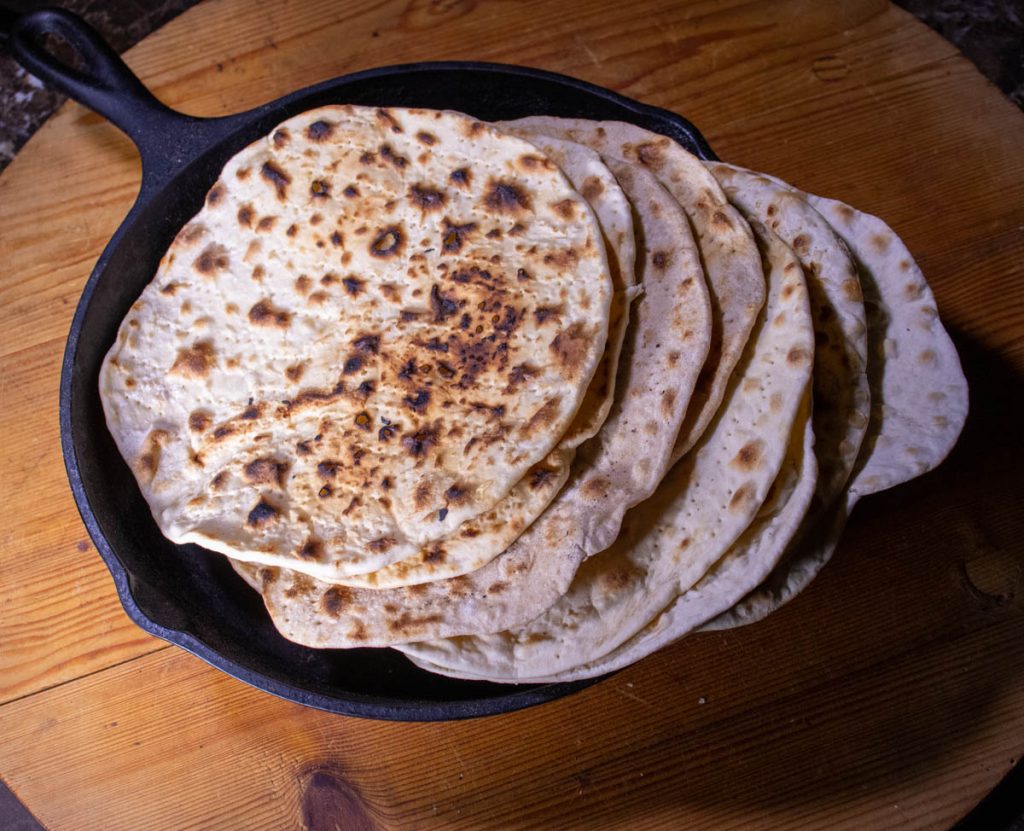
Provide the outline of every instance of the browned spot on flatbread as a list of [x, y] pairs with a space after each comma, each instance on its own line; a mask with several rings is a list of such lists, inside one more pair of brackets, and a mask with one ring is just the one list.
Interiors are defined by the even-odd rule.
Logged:
[[367, 548], [374, 553], [385, 553], [392, 548], [396, 544], [396, 540], [392, 537], [388, 536], [384, 536], [367, 542]]
[[439, 543], [435, 543], [429, 547], [423, 555], [423, 562], [429, 564], [439, 564], [445, 561], [447, 553], [444, 547]]
[[453, 171], [449, 176], [449, 181], [458, 186], [464, 188], [468, 188], [472, 180], [472, 175], [468, 168], [460, 168]]
[[580, 192], [584, 199], [591, 203], [603, 194], [604, 190], [604, 185], [598, 177], [590, 176], [585, 179]]
[[656, 251], [651, 256], [651, 261], [654, 268], [658, 270], [664, 270], [671, 263], [671, 253], [667, 251]]
[[437, 442], [437, 432], [431, 429], [423, 429], [402, 437], [402, 445], [412, 456], [418, 458], [426, 455]]
[[258, 458], [245, 465], [243, 472], [245, 478], [250, 484], [259, 485], [283, 486], [288, 465], [273, 458]]
[[289, 174], [273, 161], [267, 161], [261, 166], [260, 175], [267, 182], [274, 187], [278, 199], [283, 201], [287, 195], [288, 188], [292, 180]]
[[581, 489], [583, 494], [588, 497], [594, 499], [601, 499], [607, 496], [611, 488], [611, 484], [610, 480], [604, 477], [597, 476], [588, 480], [583, 484]]
[[322, 142], [328, 140], [333, 134], [335, 130], [335, 125], [325, 120], [316, 120], [307, 127], [306, 132], [307, 138], [315, 142]]
[[728, 506], [730, 510], [738, 513], [744, 511], [748, 503], [753, 501], [756, 495], [756, 488], [752, 482], [747, 482], [740, 486], [734, 493], [731, 498]]
[[731, 461], [729, 465], [735, 469], [747, 472], [755, 470], [759, 467], [764, 455], [765, 445], [763, 441], [757, 439], [753, 439], [745, 444]]
[[207, 376], [215, 363], [215, 352], [211, 341], [200, 341], [189, 347], [179, 350], [176, 359], [170, 369], [170, 373], [192, 378], [201, 378]]
[[248, 312], [248, 318], [254, 325], [268, 327], [289, 328], [291, 320], [291, 313], [277, 307], [269, 300], [264, 299], [256, 303]]
[[254, 211], [251, 205], [247, 204], [239, 207], [237, 214], [237, 222], [244, 227], [250, 227], [254, 216]]
[[575, 218], [577, 206], [573, 199], [566, 198], [550, 205], [553, 212], [564, 220], [569, 221]]
[[308, 293], [311, 287], [312, 283], [311, 279], [306, 275], [301, 275], [294, 281], [294, 287], [297, 292], [304, 295]]
[[792, 239], [792, 247], [795, 252], [802, 255], [806, 255], [809, 245], [809, 238], [804, 234], [799, 234]]
[[439, 210], [444, 206], [446, 199], [445, 195], [439, 190], [425, 185], [416, 184], [411, 186], [409, 192], [409, 199], [418, 207], [425, 212], [429, 212], [435, 210]]
[[405, 132], [400, 123], [391, 111], [385, 108], [377, 108], [376, 113], [377, 119], [383, 123], [391, 132], [397, 134]]
[[660, 397], [660, 405], [663, 416], [667, 419], [673, 416], [676, 400], [676, 394], [674, 390], [669, 389], [663, 391]]
[[564, 330], [550, 342], [549, 348], [565, 372], [574, 377], [579, 371], [588, 352], [590, 340], [590, 334], [582, 322], [578, 322], [571, 325], [568, 329]]
[[542, 325], [551, 319], [560, 317], [563, 312], [563, 307], [559, 305], [557, 306], [542, 306], [535, 309], [533, 314], [535, 320], [538, 325]]
[[206, 197], [206, 203], [212, 207], [217, 205], [222, 201], [226, 191], [222, 183], [217, 182], [209, 190]]
[[315, 537], [310, 537], [297, 549], [296, 554], [302, 559], [309, 561], [314, 561], [322, 559], [324, 552], [324, 547], [322, 541]]
[[811, 358], [810, 352], [802, 347], [794, 347], [787, 353], [786, 360], [790, 365], [797, 366], [807, 363]]
[[404, 169], [408, 164], [408, 159], [396, 153], [390, 145], [385, 143], [380, 146], [379, 151], [380, 156], [383, 160], [399, 170]]
[[306, 366], [304, 362], [301, 362], [287, 367], [284, 372], [287, 379], [293, 383], [298, 382], [302, 377], [305, 371]]
[[268, 232], [272, 230], [277, 220], [277, 216], [264, 216], [258, 221], [256, 229], [259, 232]]
[[514, 214], [531, 209], [531, 200], [524, 190], [514, 182], [508, 181], [496, 181], [492, 180], [484, 197], [484, 203], [487, 208], [496, 212]]
[[732, 228], [732, 223], [725, 211], [717, 210], [713, 212], [711, 219], [713, 225], [717, 225], [726, 228]]
[[325, 179], [316, 179], [311, 182], [310, 189], [310, 195], [315, 199], [326, 199], [330, 197], [331, 191], [331, 183]]
[[556, 397], [548, 400], [535, 411], [523, 428], [522, 432], [527, 435], [531, 435], [535, 430], [542, 429], [553, 422], [557, 415], [561, 399]]
[[856, 277], [849, 277], [841, 283], [841, 288], [845, 297], [849, 300], [854, 302], [858, 302], [863, 300], [860, 283]]
[[477, 230], [477, 223], [453, 224], [446, 219], [444, 221], [444, 230], [442, 240], [442, 249], [444, 253], [455, 253], [460, 251], [469, 234]]
[[884, 253], [888, 248], [891, 241], [891, 237], [888, 234], [881, 233], [875, 234], [870, 237], [870, 244], [878, 253]]
[[914, 282], [905, 285], [904, 290], [904, 296], [907, 301], [912, 302], [919, 300], [922, 296], [924, 292], [924, 288], [922, 284]]
[[415, 138], [421, 143], [427, 146], [432, 146], [437, 143], [437, 138], [432, 134], [426, 131], [418, 131]]
[[404, 237], [400, 226], [389, 226], [379, 232], [369, 247], [369, 253], [376, 258], [388, 258], [398, 255], [402, 250], [404, 243]]
[[454, 296], [443, 294], [436, 283], [431, 287], [430, 296], [430, 302], [434, 317], [433, 316], [434, 323], [441, 323], [457, 313], [459, 308], [458, 300]]
[[937, 360], [937, 356], [934, 350], [926, 349], [919, 354], [917, 359], [919, 363], [927, 365], [936, 363]]
[[320, 603], [321, 608], [325, 613], [331, 617], [336, 618], [340, 617], [343, 611], [352, 601], [353, 597], [353, 593], [351, 589], [347, 587], [338, 585], [333, 585], [325, 591], [321, 598]]
[[198, 410], [191, 412], [188, 418], [188, 425], [190, 430], [194, 432], [203, 432], [208, 429], [212, 421], [212, 417], [208, 412]]
[[602, 590], [609, 594], [616, 594], [628, 589], [637, 573], [636, 570], [625, 564], [620, 564], [602, 572], [599, 578]]
[[665, 142], [662, 141], [641, 143], [635, 147], [635, 152], [637, 160], [646, 167], [656, 170], [660, 168], [664, 161], [664, 146]]
[[227, 249], [222, 245], [214, 243], [207, 246], [193, 262], [193, 268], [204, 276], [209, 277], [228, 268], [229, 260]]
[[249, 513], [247, 519], [247, 524], [251, 527], [258, 529], [265, 527], [278, 519], [280, 515], [280, 511], [263, 497], [259, 502], [255, 505]]

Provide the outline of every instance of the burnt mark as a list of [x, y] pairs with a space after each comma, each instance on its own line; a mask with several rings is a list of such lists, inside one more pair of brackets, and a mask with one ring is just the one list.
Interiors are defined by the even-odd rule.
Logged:
[[[323, 544], [318, 538], [311, 537], [296, 550], [296, 554], [302, 559], [308, 561], [319, 560], [323, 557], [324, 549]], [[336, 589], [341, 587], [332, 587]]]
[[452, 223], [445, 219], [444, 222], [444, 232], [442, 240], [442, 251], [445, 253], [455, 253], [460, 251], [466, 239], [471, 233], [476, 231], [478, 227], [476, 223], [469, 223], [458, 225]]
[[225, 187], [218, 181], [208, 192], [206, 198], [207, 205], [211, 206], [215, 206], [221, 202], [225, 194]]
[[399, 379], [404, 380], [408, 380], [416, 374], [418, 369], [415, 358], [409, 358], [400, 370], [398, 374]]
[[402, 248], [404, 240], [400, 227], [396, 226], [391, 226], [382, 230], [369, 246], [369, 253], [373, 256], [379, 258], [387, 258], [398, 255]]
[[[323, 611], [331, 617], [336, 618], [340, 617], [343, 611], [352, 600], [352, 592], [347, 586], [333, 585], [325, 591], [320, 600], [320, 605]], [[319, 827], [324, 828], [330, 827], [325, 823], [321, 823]], [[332, 823], [340, 816], [335, 813]], [[307, 825], [308, 828], [318, 827], [313, 825]]]
[[396, 168], [400, 170], [404, 169], [408, 164], [408, 158], [395, 153], [389, 144], [383, 144], [379, 149], [379, 153], [382, 159]]
[[325, 460], [317, 464], [317, 473], [320, 478], [325, 481], [334, 481], [337, 477], [338, 473], [341, 468], [341, 463], [333, 460]]
[[277, 216], [266, 216], [261, 218], [257, 224], [256, 230], [259, 232], [268, 232], [272, 230], [277, 220]]
[[380, 347], [380, 336], [376, 334], [363, 335], [356, 339], [353, 343], [354, 348], [360, 352], [371, 354], [378, 354]]
[[433, 146], [437, 141], [436, 137], [432, 134], [426, 131], [418, 131], [415, 138], [422, 144], [429, 146]]
[[278, 199], [283, 201], [287, 195], [288, 187], [292, 182], [291, 176], [274, 162], [268, 161], [261, 166], [260, 174], [263, 179], [275, 188]]
[[268, 300], [261, 300], [248, 311], [248, 318], [254, 325], [267, 327], [288, 328], [291, 321], [291, 313], [276, 307]]
[[288, 380], [295, 383], [301, 380], [306, 368], [304, 363], [299, 363], [286, 367], [285, 371], [285, 375]]
[[355, 198], [360, 196], [361, 194], [357, 186], [350, 184], [344, 188], [343, 195], [348, 198]]
[[414, 457], [419, 458], [425, 456], [437, 442], [437, 434], [435, 430], [431, 429], [422, 429], [410, 434], [406, 435], [402, 437], [402, 446]]
[[384, 536], [367, 543], [367, 548], [374, 553], [384, 553], [391, 549], [396, 544], [396, 540], [392, 537], [388, 536]]
[[550, 205], [553, 212], [563, 220], [570, 221], [575, 218], [577, 206], [573, 199], [567, 198]]
[[325, 141], [331, 137], [335, 130], [335, 125], [329, 122], [322, 120], [317, 120], [309, 125], [306, 130], [306, 134], [307, 138], [315, 142], [321, 142]]
[[254, 213], [251, 205], [246, 204], [239, 208], [237, 215], [237, 220], [240, 225], [244, 227], [251, 227], [252, 220], [254, 216]]
[[460, 168], [453, 171], [449, 176], [449, 181], [455, 185], [464, 188], [468, 188], [472, 180], [472, 173], [466, 168]]
[[660, 270], [664, 270], [669, 265], [671, 257], [670, 253], [665, 251], [657, 251], [652, 256], [652, 264], [655, 269]]
[[378, 108], [376, 112], [376, 117], [388, 127], [392, 133], [399, 134], [405, 132], [400, 124], [388, 109], [382, 108]]
[[412, 202], [424, 211], [427, 212], [440, 209], [444, 205], [446, 200], [444, 194], [440, 191], [432, 188], [417, 184], [412, 186], [409, 191], [409, 197]]
[[437, 284], [433, 284], [430, 293], [430, 301], [434, 316], [434, 323], [441, 323], [458, 312], [459, 305], [457, 300], [453, 297], [442, 294]]
[[269, 458], [262, 458], [251, 461], [243, 467], [243, 473], [246, 480], [252, 485], [266, 485], [278, 487], [283, 487], [287, 470], [287, 465], [277, 460]]
[[343, 365], [343, 375], [350, 375], [360, 370], [364, 365], [364, 358], [359, 355], [352, 355], [346, 359]]
[[372, 419], [370, 415], [366, 411], [362, 411], [356, 415], [354, 419], [355, 426], [361, 430], [367, 432], [371, 429]]
[[272, 140], [274, 145], [279, 148], [288, 144], [290, 140], [290, 132], [284, 127], [278, 129], [273, 133]]
[[222, 245], [214, 243], [207, 246], [193, 262], [193, 268], [202, 275], [209, 277], [228, 268], [229, 260], [227, 249]]
[[469, 497], [467, 488], [458, 484], [452, 484], [445, 492], [444, 497], [450, 505], [461, 505], [467, 502]]
[[365, 282], [361, 279], [352, 275], [342, 278], [342, 282], [348, 294], [355, 296], [361, 293], [364, 288]]
[[527, 270], [523, 268], [518, 268], [516, 275], [518, 281], [523, 282], [531, 280], [531, 276]]
[[212, 422], [212, 418], [210, 414], [203, 411], [198, 410], [191, 412], [188, 418], [188, 426], [191, 431], [199, 433], [206, 431]]
[[424, 414], [429, 406], [430, 398], [430, 392], [424, 389], [420, 389], [416, 391], [415, 396], [406, 396], [403, 400], [404, 405], [418, 414]]
[[[397, 434], [397, 427], [393, 424], [387, 423], [378, 430], [378, 440], [386, 443]], [[389, 482], [386, 478], [384, 482]], [[386, 489], [389, 485], [385, 485]]]
[[555, 476], [555, 471], [545, 467], [536, 467], [530, 472], [529, 479], [529, 486], [532, 490], [536, 490], [540, 488], [553, 477]]
[[215, 363], [215, 353], [211, 341], [200, 341], [187, 348], [179, 350], [178, 354], [170, 370], [171, 373], [191, 378], [202, 378], [207, 376]]
[[501, 213], [517, 214], [525, 210], [529, 210], [531, 205], [529, 198], [521, 188], [512, 182], [508, 181], [492, 181], [484, 198], [484, 203], [488, 209]]
[[535, 322], [539, 325], [542, 325], [552, 318], [560, 317], [564, 308], [560, 305], [558, 306], [545, 306], [536, 308], [533, 313]]
[[275, 521], [280, 515], [279, 510], [265, 499], [261, 498], [248, 514], [247, 523], [250, 527], [258, 529], [263, 528]]
[[562, 332], [551, 341], [549, 348], [563, 369], [572, 374], [578, 372], [588, 352], [589, 338], [585, 326], [578, 321]]
[[315, 199], [325, 199], [330, 197], [331, 193], [331, 185], [329, 181], [322, 179], [317, 179], [312, 181], [310, 188], [310, 194]]

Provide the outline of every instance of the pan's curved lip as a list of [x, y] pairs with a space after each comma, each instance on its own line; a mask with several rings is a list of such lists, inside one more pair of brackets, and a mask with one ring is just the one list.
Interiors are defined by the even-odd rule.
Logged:
[[[144, 631], [180, 647], [239, 680], [281, 698], [337, 714], [392, 721], [433, 721], [456, 720], [511, 712], [560, 698], [586, 688], [610, 676], [582, 681], [519, 686], [506, 695], [446, 702], [415, 699], [388, 699], [382, 704], [376, 696], [347, 693], [345, 698], [288, 684], [230, 659], [188, 631], [162, 626], [142, 611], [133, 595], [129, 570], [109, 544], [97, 520], [85, 488], [72, 435], [72, 385], [82, 324], [101, 275], [148, 197], [147, 189], [140, 189], [136, 201], [100, 255], [82, 291], [71, 325], [62, 361], [59, 400], [59, 418], [62, 453], [71, 490], [81, 518], [113, 578], [118, 597], [128, 617]], [[509, 64], [468, 61], [438, 61], [390, 65], [351, 73], [304, 88], [244, 112], [224, 117], [215, 121], [242, 125], [305, 97], [351, 83], [383, 77], [432, 71], [483, 72], [552, 82], [620, 106], [656, 124], [671, 124], [692, 140], [703, 158], [717, 158], [697, 128], [679, 114], [640, 102], [586, 81], [542, 69]], [[183, 166], [194, 161], [194, 157], [182, 161]]]

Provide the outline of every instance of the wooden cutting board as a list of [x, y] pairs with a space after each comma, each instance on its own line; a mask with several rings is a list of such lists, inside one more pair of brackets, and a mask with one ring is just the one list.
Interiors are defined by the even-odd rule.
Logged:
[[860, 504], [834, 561], [807, 593], [763, 623], [742, 630], [693, 637], [574, 697], [506, 716], [448, 724], [391, 724], [328, 715], [272, 698], [141, 632], [121, 611], [111, 581], [80, 523], [66, 483], [58, 442], [57, 389], [63, 345], [79, 292], [106, 241], [130, 206], [140, 175], [131, 144], [101, 118], [69, 104], [42, 129], [0, 178], [0, 505], [0, 775], [46, 826], [54, 829], [324, 828], [944, 828], [971, 809], [1011, 768], [1024, 750], [1024, 518], [1022, 496], [1024, 384], [1024, 118], [946, 42], [882, 0], [750, 2], [417, 0], [332, 2], [211, 0], [181, 16], [128, 53], [129, 64], [168, 104], [202, 116], [239, 111], [311, 83], [367, 67], [417, 60], [476, 59], [512, 62], [568, 73], [689, 116], [721, 156], [882, 215], [904, 237], [932, 284], [971, 383], [973, 411], [960, 444], [938, 472]]

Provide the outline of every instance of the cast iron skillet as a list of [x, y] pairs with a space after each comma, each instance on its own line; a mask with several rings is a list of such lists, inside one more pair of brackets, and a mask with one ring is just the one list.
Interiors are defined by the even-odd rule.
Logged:
[[[667, 135], [704, 159], [714, 156], [699, 132], [687, 120], [576, 79], [535, 69], [490, 63], [442, 62], [383, 67], [326, 81], [243, 113], [211, 120], [174, 112], [156, 100], [99, 35], [80, 19], [62, 10], [40, 10], [14, 20], [8, 46], [26, 69], [112, 121], [134, 141], [142, 157], [142, 184], [134, 206], [101, 255], [83, 291], [70, 330], [62, 367], [60, 409], [62, 449], [73, 494], [88, 532], [110, 570], [126, 613], [143, 629], [185, 649], [240, 680], [287, 699], [337, 713], [390, 720], [447, 720], [507, 712], [565, 696], [593, 682], [515, 686], [453, 680], [422, 672], [394, 650], [312, 650], [284, 640], [273, 627], [258, 595], [245, 586], [222, 558], [195, 546], [175, 546], [163, 537], [106, 428], [98, 392], [100, 364], [131, 304], [151, 279], [160, 258], [181, 226], [200, 209], [206, 193], [228, 158], [284, 120], [310, 108], [336, 103], [456, 109], [487, 121], [536, 114], [628, 121]], [[77, 50], [85, 69], [76, 69], [59, 60], [43, 41], [45, 35], [60, 37]]]

